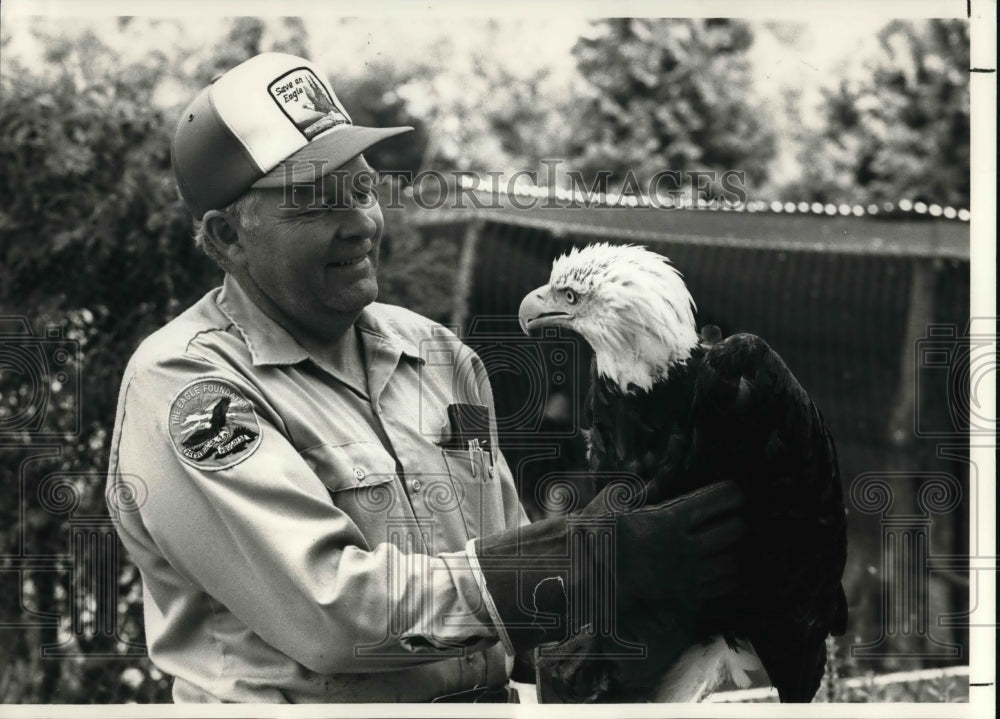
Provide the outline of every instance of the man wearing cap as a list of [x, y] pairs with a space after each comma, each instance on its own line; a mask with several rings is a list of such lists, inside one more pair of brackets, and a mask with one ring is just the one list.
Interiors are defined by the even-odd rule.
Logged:
[[[223, 284], [143, 342], [128, 364], [121, 386], [109, 471], [109, 497], [132, 499], [110, 502], [121, 539], [142, 573], [147, 644], [152, 662], [172, 677], [175, 702], [348, 702], [505, 701], [512, 656], [565, 638], [569, 627], [582, 625], [569, 608], [597, 572], [611, 572], [619, 593], [660, 591], [679, 631], [657, 650], [681, 653], [688, 637], [683, 628], [703, 599], [729, 590], [734, 577], [731, 549], [740, 536], [738, 493], [728, 484], [637, 512], [625, 512], [603, 495], [583, 512], [618, 538], [609, 556], [568, 549], [575, 527], [562, 518], [528, 524], [498, 444], [490, 386], [480, 359], [450, 331], [403, 308], [377, 303], [377, 264], [383, 223], [364, 149], [411, 128], [358, 128], [315, 66], [302, 58], [267, 52], [223, 74], [193, 100], [180, 117], [171, 150], [179, 193], [197, 220], [197, 240], [226, 274]], [[641, 556], [663, 581], [654, 589], [634, 560]]]

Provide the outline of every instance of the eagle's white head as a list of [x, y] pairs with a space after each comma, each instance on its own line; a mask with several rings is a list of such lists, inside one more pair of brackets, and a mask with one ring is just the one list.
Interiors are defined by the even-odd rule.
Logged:
[[687, 360], [699, 340], [694, 321], [695, 304], [680, 275], [667, 258], [639, 246], [599, 243], [576, 249], [554, 261], [548, 284], [530, 292], [521, 303], [519, 313], [520, 327], [526, 332], [535, 327], [558, 326], [569, 328], [581, 335], [593, 349], [598, 373], [612, 381], [624, 392], [631, 391], [630, 385], [646, 391], [675, 364]]

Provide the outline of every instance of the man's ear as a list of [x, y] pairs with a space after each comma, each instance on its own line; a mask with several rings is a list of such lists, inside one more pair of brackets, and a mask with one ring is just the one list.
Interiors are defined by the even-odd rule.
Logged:
[[210, 256], [227, 271], [235, 265], [238, 265], [244, 251], [243, 242], [239, 236], [236, 221], [220, 210], [210, 210], [203, 216], [203, 229], [205, 240], [206, 250]]

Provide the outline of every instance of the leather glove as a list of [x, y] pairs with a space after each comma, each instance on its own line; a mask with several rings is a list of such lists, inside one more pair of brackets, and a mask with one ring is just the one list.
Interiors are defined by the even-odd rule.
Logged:
[[727, 593], [736, 586], [737, 564], [734, 551], [746, 530], [740, 515], [743, 496], [734, 483], [722, 482], [662, 503], [628, 511], [612, 511], [607, 496], [603, 494], [581, 512], [565, 518], [551, 518], [475, 540], [474, 549], [492, 605], [516, 653], [544, 643], [559, 642], [593, 624], [595, 616], [617, 605], [624, 611], [635, 611], [635, 601], [645, 598], [656, 603], [658, 616], [694, 617], [704, 600]]

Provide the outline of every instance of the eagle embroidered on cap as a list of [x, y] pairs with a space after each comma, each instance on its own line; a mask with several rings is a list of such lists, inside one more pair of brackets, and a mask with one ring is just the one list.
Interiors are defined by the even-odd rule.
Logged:
[[310, 140], [320, 133], [339, 125], [352, 123], [345, 112], [336, 104], [324, 85], [310, 69], [298, 68], [282, 76], [269, 85], [271, 95], [278, 105], [306, 138]]
[[169, 418], [169, 432], [176, 451], [186, 463], [204, 470], [213, 471], [232, 467], [252, 455], [260, 445], [261, 439], [260, 425], [253, 407], [240, 390], [227, 380], [215, 378], [195, 380], [181, 390], [172, 402]]

